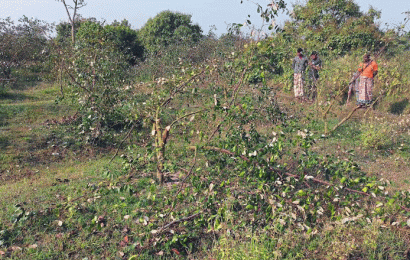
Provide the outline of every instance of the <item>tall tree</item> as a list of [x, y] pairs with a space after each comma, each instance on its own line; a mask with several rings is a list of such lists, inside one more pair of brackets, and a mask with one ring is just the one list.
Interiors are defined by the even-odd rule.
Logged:
[[359, 7], [354, 0], [308, 0], [305, 5], [296, 4], [291, 15], [292, 20], [285, 23], [283, 35], [288, 40], [309, 49], [314, 49], [323, 54], [328, 54], [343, 55], [350, 51], [363, 48], [368, 50], [380, 48], [383, 34], [375, 20], [380, 16], [380, 12], [372, 8], [366, 13], [362, 13]]
[[[73, 46], [75, 44], [76, 18], [78, 14], [77, 13], [78, 9], [82, 8], [82, 7], [86, 6], [85, 0], [71, 0], [73, 1], [73, 5], [68, 5], [66, 2], [66, 0], [57, 0], [55, 1], [62, 2], [66, 10], [70, 24], [71, 24], [71, 38]], [[69, 10], [69, 9], [73, 10], [71, 14]]]
[[191, 15], [188, 15], [176, 12], [168, 11], [163, 11], [154, 17], [149, 19], [139, 32], [145, 48], [150, 52], [155, 52], [164, 47], [177, 42], [196, 42], [200, 40], [202, 36], [202, 30], [198, 24], [192, 24]]

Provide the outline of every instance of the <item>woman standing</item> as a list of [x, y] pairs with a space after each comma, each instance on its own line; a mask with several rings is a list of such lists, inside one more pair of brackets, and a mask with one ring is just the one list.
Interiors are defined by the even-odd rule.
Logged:
[[300, 101], [304, 101], [304, 90], [303, 92], [304, 84], [304, 75], [306, 68], [308, 64], [308, 59], [302, 54], [303, 50], [299, 47], [297, 50], [297, 55], [293, 60], [292, 67], [294, 71], [294, 92], [295, 98], [299, 100]]
[[358, 70], [360, 74], [360, 80], [358, 86], [356, 90], [356, 102], [358, 106], [363, 107], [372, 103], [372, 93], [374, 85], [374, 78], [378, 72], [378, 66], [376, 62], [370, 59], [370, 54], [365, 54], [363, 57], [363, 63], [361, 63]]

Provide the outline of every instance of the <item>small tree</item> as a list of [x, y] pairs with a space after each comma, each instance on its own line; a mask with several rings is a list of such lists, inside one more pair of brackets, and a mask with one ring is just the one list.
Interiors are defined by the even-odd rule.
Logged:
[[202, 36], [202, 30], [199, 25], [193, 25], [191, 19], [191, 15], [189, 15], [168, 11], [163, 11], [153, 18], [148, 20], [146, 24], [141, 29], [139, 32], [145, 48], [150, 52], [156, 52], [161, 48], [177, 42], [196, 42], [200, 40]]
[[55, 78], [63, 76], [68, 85], [64, 97], [69, 98], [78, 109], [77, 115], [80, 120], [78, 128], [79, 132], [87, 142], [97, 142], [110, 136], [111, 130], [121, 128], [126, 125], [126, 101], [129, 96], [129, 88], [124, 86], [130, 85], [128, 56], [125, 56], [113, 38], [111, 32], [101, 24], [97, 22], [86, 21], [82, 23], [77, 32], [75, 48], [55, 48], [57, 51], [54, 56]]

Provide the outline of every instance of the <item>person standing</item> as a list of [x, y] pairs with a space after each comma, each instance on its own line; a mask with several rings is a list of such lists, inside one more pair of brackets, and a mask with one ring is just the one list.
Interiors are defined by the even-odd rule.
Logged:
[[374, 85], [374, 78], [378, 72], [378, 66], [376, 62], [370, 59], [370, 54], [365, 54], [363, 57], [363, 62], [359, 66], [358, 72], [360, 73], [360, 80], [358, 86], [356, 90], [356, 104], [361, 107], [371, 104], [372, 100], [372, 93]]
[[322, 62], [320, 58], [318, 57], [318, 53], [315, 51], [313, 51], [310, 56], [309, 69], [309, 78], [308, 95], [312, 100], [316, 98], [316, 94], [317, 82], [319, 78], [319, 70], [321, 70], [322, 66]]
[[297, 50], [297, 55], [293, 60], [292, 67], [294, 71], [294, 92], [295, 98], [299, 100], [299, 101], [303, 101], [304, 99], [304, 89], [303, 91], [304, 85], [304, 75], [306, 68], [308, 65], [308, 60], [303, 54], [303, 49], [299, 48]]

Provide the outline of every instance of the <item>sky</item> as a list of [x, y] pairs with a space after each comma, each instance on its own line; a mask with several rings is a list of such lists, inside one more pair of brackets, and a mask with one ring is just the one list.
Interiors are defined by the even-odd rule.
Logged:
[[[84, 17], [95, 17], [98, 21], [103, 19], [110, 23], [115, 20], [122, 21], [120, 20], [127, 19], [135, 30], [142, 27], [148, 19], [153, 17], [160, 12], [166, 10], [177, 11], [183, 13], [192, 15], [192, 22], [200, 25], [204, 33], [207, 34], [213, 25], [217, 29], [213, 31], [218, 35], [227, 32], [228, 25], [234, 23], [244, 23], [248, 18], [256, 28], [260, 28], [262, 25], [261, 19], [256, 12], [257, 8], [256, 3], [258, 3], [265, 8], [272, 0], [243, 0], [243, 5], [240, 0], [84, 0], [88, 4], [78, 11]], [[62, 3], [55, 0], [0, 0], [0, 18], [10, 17], [15, 20], [23, 16], [32, 17], [52, 23], [55, 22], [67, 21], [67, 15]], [[362, 12], [366, 12], [371, 4], [377, 10], [383, 11], [379, 22], [382, 28], [386, 28], [386, 22], [390, 28], [403, 22], [406, 15], [401, 13], [406, 11], [410, 11], [410, 0], [358, 0], [354, 1], [360, 6]], [[299, 3], [305, 3], [306, 0], [285, 0], [289, 9], [292, 9], [292, 4]], [[280, 25], [287, 19], [286, 14], [281, 14], [276, 23]], [[66, 0], [67, 3], [72, 3], [72, 0]], [[410, 21], [407, 27], [410, 28]]]

